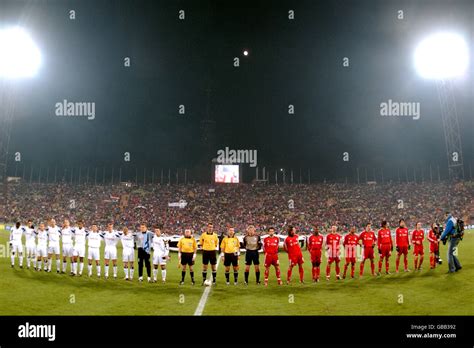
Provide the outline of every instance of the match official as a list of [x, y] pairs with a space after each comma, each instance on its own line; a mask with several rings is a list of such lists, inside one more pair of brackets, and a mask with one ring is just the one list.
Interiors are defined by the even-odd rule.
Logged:
[[224, 263], [225, 269], [226, 284], [229, 285], [230, 283], [230, 266], [233, 265], [234, 277], [234, 285], [237, 285], [238, 281], [238, 272], [239, 268], [238, 265], [240, 253], [240, 242], [236, 236], [235, 238], [235, 233], [234, 228], [230, 227], [229, 226], [227, 236], [222, 240], [221, 247], [221, 256]]
[[202, 233], [199, 242], [202, 248], [202, 252], [203, 258], [202, 257], [203, 264], [203, 268], [202, 275], [203, 279], [202, 286], [207, 277], [207, 271], [208, 265], [210, 262], [212, 271], [213, 282], [214, 286], [216, 284], [217, 266], [217, 257], [216, 252], [218, 248], [218, 243], [219, 243], [217, 234], [213, 230], [213, 223], [208, 223], [206, 231]]

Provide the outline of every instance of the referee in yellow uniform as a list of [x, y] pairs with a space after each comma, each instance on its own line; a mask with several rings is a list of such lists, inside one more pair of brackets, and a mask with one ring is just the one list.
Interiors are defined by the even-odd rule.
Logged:
[[197, 244], [195, 239], [192, 235], [192, 231], [190, 229], [186, 229], [184, 233], [184, 237], [181, 238], [178, 243], [178, 268], [180, 265], [183, 267], [182, 272], [182, 276], [181, 280], [180, 285], [184, 285], [184, 280], [186, 273], [186, 266], [189, 265], [190, 276], [192, 285], [195, 285], [194, 278], [194, 274], [193, 267], [197, 249]]
[[230, 283], [229, 279], [230, 277], [230, 266], [233, 265], [234, 277], [234, 285], [237, 285], [238, 281], [238, 271], [239, 269], [238, 264], [240, 253], [240, 243], [237, 237], [235, 237], [235, 233], [234, 228], [230, 227], [229, 226], [227, 236], [221, 241], [221, 256], [224, 262], [225, 270], [226, 284], [229, 285]]
[[203, 279], [202, 286], [207, 277], [207, 271], [209, 262], [211, 264], [213, 281], [213, 285], [217, 284], [216, 283], [216, 271], [217, 257], [216, 252], [219, 243], [217, 234], [213, 230], [213, 223], [208, 223], [206, 231], [202, 233], [199, 242], [202, 248], [203, 262], [203, 269], [202, 273]]

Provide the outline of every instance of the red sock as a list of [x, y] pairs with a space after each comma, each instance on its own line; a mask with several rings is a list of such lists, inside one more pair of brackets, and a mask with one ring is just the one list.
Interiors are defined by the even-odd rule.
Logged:
[[362, 276], [364, 271], [364, 267], [365, 261], [361, 261], [363, 262], [360, 264], [360, 276]]
[[406, 257], [404, 259], [404, 269], [407, 270], [408, 268], [408, 261]]
[[388, 274], [389, 270], [389, 260], [387, 257], [386, 262], [386, 271]]
[[320, 267], [316, 267], [316, 276], [318, 280], [320, 276]]
[[415, 258], [414, 263], [415, 271], [418, 267], [418, 260], [416, 259]]
[[276, 268], [276, 275], [278, 280], [282, 279], [281, 278], [281, 270], [278, 268]]
[[354, 277], [355, 269], [355, 265], [353, 262], [351, 265], [351, 277]]
[[419, 268], [421, 268], [424, 258], [422, 255], [419, 262]]
[[291, 280], [292, 272], [292, 268], [290, 267], [287, 272], [287, 281], [290, 281]]
[[326, 269], [326, 276], [329, 277], [330, 275], [330, 263], [328, 263]]
[[299, 269], [300, 281], [302, 282], [304, 278], [304, 270], [302, 266], [303, 265], [299, 265]]
[[344, 266], [344, 270], [343, 277], [346, 277], [347, 270], [348, 266], [348, 264], [347, 262]]
[[380, 274], [382, 266], [383, 262], [382, 258], [379, 259], [378, 267], [378, 271]]
[[375, 268], [375, 264], [373, 260], [371, 260], [371, 270], [372, 274], [374, 274]]
[[264, 276], [265, 281], [268, 281], [269, 271], [269, 270], [270, 269], [266, 268], [265, 267]]
[[339, 276], [340, 274], [340, 267], [339, 262], [336, 262], [336, 275]]

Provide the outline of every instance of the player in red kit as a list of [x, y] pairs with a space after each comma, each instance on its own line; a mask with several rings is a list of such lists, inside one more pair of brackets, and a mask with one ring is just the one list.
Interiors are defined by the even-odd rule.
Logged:
[[320, 268], [322, 252], [322, 248], [324, 240], [323, 236], [319, 234], [319, 227], [316, 226], [313, 231], [313, 235], [307, 238], [306, 245], [308, 250], [310, 254], [312, 266], [312, 276], [313, 282], [318, 282], [320, 274]]
[[424, 238], [424, 232], [422, 228], [421, 229], [421, 224], [419, 221], [416, 225], [416, 229], [412, 232], [411, 239], [412, 243], [414, 246], [414, 262], [415, 270], [421, 270], [421, 266], [423, 262], [424, 254], [424, 248], [423, 244]]
[[406, 227], [404, 219], [399, 219], [399, 226], [396, 230], [396, 248], [397, 252], [396, 265], [396, 273], [400, 272], [399, 271], [399, 267], [401, 255], [405, 256], [404, 257], [404, 271], [409, 273], [407, 255], [410, 248], [409, 235], [408, 229]]
[[300, 282], [304, 284], [304, 272], [303, 265], [304, 261], [301, 249], [299, 243], [298, 239], [298, 235], [296, 235], [296, 228], [290, 225], [288, 228], [288, 236], [285, 240], [284, 245], [284, 250], [287, 251], [290, 263], [287, 274], [287, 284], [291, 283], [292, 270], [295, 265], [298, 265], [299, 270]]
[[358, 242], [359, 238], [356, 232], [356, 227], [352, 226], [349, 233], [345, 236], [343, 244], [345, 253], [345, 262], [343, 276], [344, 280], [346, 277], [346, 275], [349, 264], [351, 264], [351, 278], [354, 278], [355, 265], [356, 261], [356, 255]]
[[393, 249], [393, 243], [390, 230], [388, 227], [387, 221], [383, 220], [381, 224], [381, 228], [378, 232], [377, 239], [378, 245], [378, 249], [380, 256], [378, 267], [378, 273], [380, 274], [382, 268], [384, 258], [385, 260], [385, 264], [386, 274], [390, 274], [389, 269], [389, 258]]
[[434, 269], [438, 260], [439, 250], [439, 228], [437, 224], [433, 223], [429, 232], [428, 239], [430, 243], [430, 269]]
[[331, 232], [327, 235], [326, 240], [326, 249], [328, 253], [328, 261], [326, 269], [326, 279], [328, 280], [330, 279], [331, 265], [334, 261], [336, 265], [336, 279], [339, 280], [340, 278], [340, 265], [339, 267], [340, 259], [340, 243], [342, 239], [341, 235], [337, 234], [337, 225], [333, 225], [331, 228]]
[[278, 257], [279, 243], [279, 238], [274, 235], [274, 228], [271, 226], [268, 230], [268, 235], [263, 241], [263, 251], [265, 256], [265, 260], [264, 265], [265, 266], [264, 281], [265, 286], [268, 286], [268, 279], [270, 267], [273, 265], [275, 268], [277, 279], [280, 286], [282, 284]]
[[359, 239], [362, 243], [364, 250], [363, 259], [360, 265], [360, 277], [363, 277], [364, 267], [366, 259], [370, 259], [371, 267], [371, 271], [373, 276], [375, 275], [374, 252], [374, 247], [377, 239], [375, 233], [371, 229], [371, 223], [367, 223], [364, 231], [360, 234]]

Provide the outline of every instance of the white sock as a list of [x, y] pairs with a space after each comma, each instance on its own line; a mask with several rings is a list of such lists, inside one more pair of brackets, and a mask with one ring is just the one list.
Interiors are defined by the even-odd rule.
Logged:
[[48, 264], [48, 259], [45, 259], [43, 260], [44, 264], [44, 270], [47, 271], [49, 267]]
[[52, 259], [48, 259], [48, 271], [51, 271], [52, 269]]
[[134, 274], [134, 270], [133, 266], [130, 270], [130, 279], [133, 279]]
[[27, 266], [29, 269], [31, 261], [29, 256], [27, 256]]
[[129, 268], [125, 267], [124, 268], [125, 277], [128, 278], [129, 274], [128, 269]]
[[56, 260], [56, 270], [59, 271], [60, 271], [60, 260]]
[[11, 264], [14, 265], [15, 258], [14, 254], [12, 254], [11, 259]]
[[97, 275], [99, 278], [101, 274], [101, 272], [100, 265], [96, 265]]
[[105, 272], [104, 273], [107, 278], [109, 274], [109, 266], [107, 265], [105, 265]]
[[73, 274], [77, 274], [77, 262], [72, 262], [72, 263], [71, 267], [72, 271]]
[[162, 279], [163, 281], [166, 280], [166, 275], [167, 273], [166, 269], [163, 269], [161, 273], [162, 275]]
[[155, 281], [157, 276], [158, 270], [157, 269], [153, 269], [153, 277]]
[[84, 264], [85, 263], [81, 262], [80, 263], [79, 273], [82, 274], [83, 270]]
[[88, 265], [88, 272], [90, 276], [92, 273], [92, 265]]
[[19, 258], [19, 262], [20, 268], [22, 266], [23, 262], [23, 257], [20, 253]]
[[33, 265], [35, 269], [37, 266], [37, 262], [36, 258], [33, 258]]
[[117, 277], [117, 266], [113, 266], [113, 276], [116, 277]]
[[67, 262], [64, 262], [63, 260], [63, 267], [62, 271], [65, 272], [66, 272], [67, 266]]
[[39, 261], [36, 261], [35, 268], [37, 265], [37, 269], [41, 269], [41, 260], [37, 260]]

